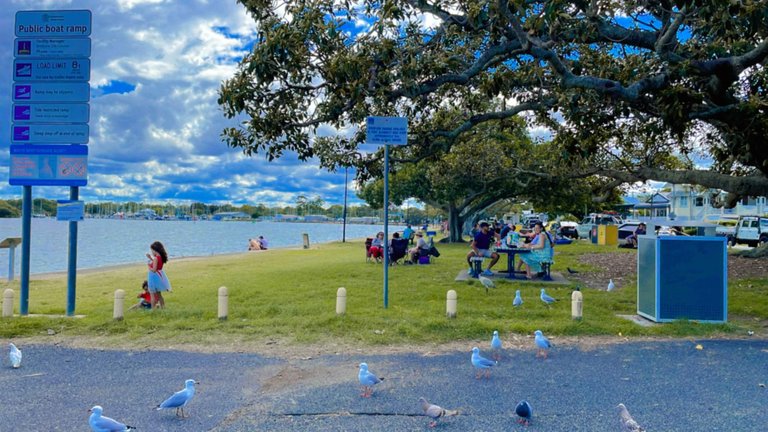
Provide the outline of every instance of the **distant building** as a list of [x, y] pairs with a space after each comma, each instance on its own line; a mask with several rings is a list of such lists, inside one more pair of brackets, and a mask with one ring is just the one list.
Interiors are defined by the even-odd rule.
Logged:
[[295, 222], [300, 220], [301, 218], [300, 217], [296, 215], [292, 215], [276, 214], [273, 220], [276, 222]]
[[220, 212], [216, 213], [212, 216], [212, 220], [219, 221], [225, 221], [246, 220], [250, 220], [252, 219], [250, 215], [246, 213], [242, 212]]
[[761, 215], [768, 214], [768, 200], [764, 197], [746, 197], [739, 201], [734, 208], [716, 208], [712, 206], [711, 198], [713, 194], [725, 198], [726, 192], [708, 189], [709, 190], [701, 191], [690, 185], [675, 185], [669, 184], [670, 191], [663, 193], [655, 193], [643, 202], [638, 203], [628, 209], [635, 218], [668, 218], [682, 221], [689, 220], [715, 220], [723, 216], [736, 217], [742, 215]]
[[303, 218], [305, 222], [313, 222], [317, 223], [324, 222], [328, 222], [332, 220], [332, 219], [324, 215], [307, 215]]

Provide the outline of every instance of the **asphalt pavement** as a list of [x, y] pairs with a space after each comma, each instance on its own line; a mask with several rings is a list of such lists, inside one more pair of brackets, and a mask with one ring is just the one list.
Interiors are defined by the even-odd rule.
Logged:
[[[238, 353], [205, 354], [176, 351], [129, 351], [76, 349], [50, 345], [19, 346], [25, 354], [21, 369], [11, 369], [5, 352], [0, 378], [0, 431], [89, 431], [87, 409], [96, 404], [103, 406], [105, 415], [138, 427], [138, 431], [426, 431], [430, 420], [420, 415], [419, 396], [448, 409], [459, 409], [460, 415], [440, 422], [437, 431], [620, 431], [615, 406], [621, 402], [647, 431], [763, 431], [768, 423], [768, 370], [768, 340], [748, 340], [630, 342], [599, 346], [586, 350], [571, 346], [556, 346], [547, 360], [534, 357], [534, 349], [507, 351], [489, 379], [476, 380], [470, 362], [470, 350], [437, 355], [410, 354], [370, 355], [345, 354], [290, 360]], [[183, 386], [188, 377], [201, 382], [187, 410], [189, 417], [181, 420], [171, 411], [156, 411], [152, 408]], [[371, 372], [385, 378], [370, 398], [362, 398], [357, 380], [357, 363], [368, 362]], [[515, 423], [514, 405], [523, 398], [530, 402], [534, 410], [533, 424], [527, 427]]]

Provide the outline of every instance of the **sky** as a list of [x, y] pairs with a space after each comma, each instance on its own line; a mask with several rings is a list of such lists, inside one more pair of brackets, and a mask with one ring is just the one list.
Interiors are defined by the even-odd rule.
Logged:
[[[238, 61], [251, 47], [256, 34], [255, 25], [243, 6], [232, 0], [3, 0], [0, 10], [0, 48], [0, 67], [6, 78], [0, 81], [0, 118], [10, 119], [15, 12], [21, 10], [87, 9], [92, 11], [90, 128], [88, 166], [88, 185], [80, 188], [80, 198], [86, 202], [125, 201], [186, 203], [190, 202], [280, 205], [295, 205], [297, 195], [318, 196], [328, 204], [343, 204], [344, 172], [331, 173], [320, 169], [316, 162], [301, 162], [292, 154], [271, 162], [260, 156], [249, 157], [223, 143], [219, 135], [225, 127], [236, 125], [236, 121], [226, 119], [216, 101], [221, 83], [233, 75]], [[2, 121], [0, 125], [1, 148], [0, 155], [0, 199], [19, 199], [23, 187], [8, 185], [9, 165], [10, 121]], [[35, 186], [32, 190], [34, 198], [68, 199], [69, 187]], [[349, 203], [360, 204], [354, 192], [350, 173]]]

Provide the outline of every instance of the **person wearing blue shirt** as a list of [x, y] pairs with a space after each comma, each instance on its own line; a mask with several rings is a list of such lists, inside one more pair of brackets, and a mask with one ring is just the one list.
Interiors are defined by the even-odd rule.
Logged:
[[414, 231], [409, 223], [405, 229], [404, 228], [403, 234], [403, 238], [408, 240], [410, 244], [413, 240]]
[[490, 230], [490, 225], [486, 222], [480, 222], [480, 231], [476, 233], [471, 244], [471, 249], [467, 256], [467, 262], [470, 266], [470, 273], [472, 272], [471, 257], [484, 257], [491, 258], [491, 262], [486, 270], [481, 273], [485, 276], [492, 276], [493, 274], [491, 268], [496, 264], [499, 259], [498, 253], [491, 251], [491, 244], [495, 243], [496, 239], [500, 238], [498, 233]]

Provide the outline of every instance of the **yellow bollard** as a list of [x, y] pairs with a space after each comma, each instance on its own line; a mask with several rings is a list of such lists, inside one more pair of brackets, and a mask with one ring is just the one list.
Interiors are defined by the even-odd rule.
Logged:
[[2, 317], [13, 317], [13, 305], [14, 291], [11, 289], [5, 289], [3, 296], [2, 313]]
[[583, 299], [582, 294], [579, 290], [575, 290], [572, 294], [572, 319], [577, 320], [582, 320], [583, 304]]
[[344, 315], [346, 311], [346, 301], [347, 293], [345, 287], [341, 287], [337, 289], [336, 310], [336, 315]]
[[223, 286], [218, 289], [218, 320], [226, 320], [228, 317], [228, 291], [227, 287]]
[[457, 314], [457, 294], [455, 290], [450, 290], [447, 292], [446, 309], [446, 314], [448, 318], [456, 318]]
[[117, 289], [114, 294], [114, 302], [113, 315], [113, 319], [118, 321], [123, 320], [124, 316], [125, 291], [121, 289]]

